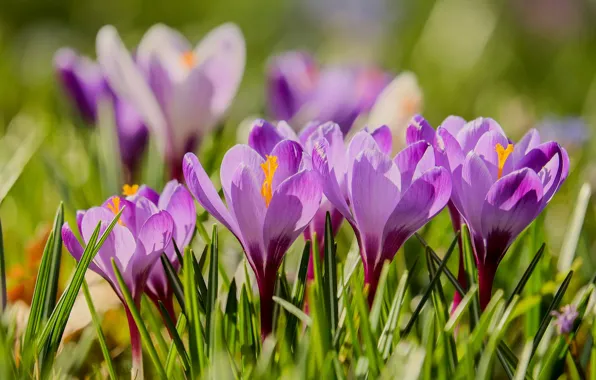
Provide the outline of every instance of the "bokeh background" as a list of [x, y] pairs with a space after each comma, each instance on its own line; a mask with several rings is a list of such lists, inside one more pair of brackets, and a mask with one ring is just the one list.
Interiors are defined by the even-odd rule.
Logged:
[[[235, 143], [235, 129], [243, 119], [264, 115], [265, 68], [269, 55], [295, 49], [310, 51], [323, 63], [362, 63], [375, 64], [395, 74], [408, 69], [416, 74], [424, 95], [423, 115], [436, 127], [447, 115], [456, 114], [468, 119], [483, 115], [495, 118], [515, 141], [529, 128], [539, 126], [542, 134], [559, 139], [569, 149], [572, 162], [572, 175], [539, 222], [544, 224], [544, 234], [553, 257], [559, 252], [581, 184], [594, 182], [591, 153], [595, 147], [592, 137], [596, 118], [596, 0], [424, 0], [410, 1], [388, 0], [230, 0], [206, 1], [174, 0], [167, 1], [145, 0], [2, 0], [0, 16], [0, 169], [15, 155], [23, 141], [33, 130], [44, 136], [43, 142], [0, 207], [9, 266], [21, 265], [21, 271], [27, 275], [26, 265], [35, 260], [35, 255], [26, 254], [42, 241], [60, 200], [64, 201], [71, 219], [76, 208], [85, 208], [100, 202], [104, 193], [95, 161], [89, 153], [95, 150], [93, 132], [79, 120], [56, 80], [52, 60], [56, 50], [64, 46], [70, 46], [94, 58], [96, 32], [105, 24], [114, 24], [129, 47], [133, 47], [150, 25], [161, 22], [178, 29], [194, 43], [211, 28], [228, 21], [237, 23], [244, 33], [247, 47], [247, 64], [243, 81], [226, 123], [225, 144], [217, 146], [218, 154]], [[591, 208], [587, 215], [577, 254], [586, 264], [579, 270], [587, 279], [593, 271], [596, 261], [589, 254], [594, 244], [594, 214]], [[202, 150], [210, 150], [208, 138]], [[442, 228], [449, 226], [443, 214]]]

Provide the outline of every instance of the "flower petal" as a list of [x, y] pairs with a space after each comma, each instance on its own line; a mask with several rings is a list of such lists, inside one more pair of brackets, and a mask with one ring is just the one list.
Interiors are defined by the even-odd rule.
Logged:
[[435, 166], [435, 161], [433, 151], [428, 143], [422, 139], [409, 145], [395, 156], [394, 161], [398, 169], [401, 176], [401, 184], [400, 188], [404, 191], [409, 187], [413, 180], [423, 172]]
[[248, 145], [260, 154], [263, 158], [267, 155], [270, 155], [276, 144], [283, 140], [283, 137], [276, 127], [272, 124], [263, 119], [259, 119], [254, 122], [249, 135]]
[[315, 173], [311, 171], [302, 171], [288, 179], [281, 184], [272, 199], [265, 216], [263, 228], [263, 240], [265, 244], [267, 254], [266, 259], [268, 263], [272, 263], [277, 266], [281, 263], [281, 259], [295, 239], [301, 234], [312, 220], [320, 205], [322, 194], [322, 188]]
[[[499, 164], [499, 156], [496, 149], [497, 144], [499, 144], [505, 149], [508, 147], [509, 141], [504, 135], [497, 131], [489, 131], [481, 136], [474, 149], [474, 152], [480, 156], [484, 161], [494, 181], [498, 180]], [[502, 169], [502, 175], [508, 174], [513, 168], [512, 159], [507, 158]]]
[[132, 269], [127, 268], [127, 272], [132, 271], [133, 278], [138, 279], [148, 276], [150, 270], [159, 258], [160, 255], [172, 244], [172, 240], [174, 228], [174, 222], [168, 211], [161, 211], [148, 218], [139, 231], [137, 239], [139, 243], [138, 248], [143, 248], [136, 250], [133, 261], [131, 259]]
[[435, 131], [433, 127], [420, 115], [415, 115], [411, 120], [409, 125], [406, 131], [406, 143], [409, 145], [415, 142], [420, 141], [425, 141], [430, 144], [432, 144], [434, 140]]
[[[84, 250], [80, 243], [74, 234], [67, 221], [63, 226], [61, 230], [61, 233], [64, 244], [71, 255], [78, 263], [83, 255]], [[97, 266], [94, 262], [89, 263], [89, 268], [100, 275], [105, 276], [103, 272]]]
[[479, 233], [482, 228], [482, 209], [487, 194], [493, 183], [492, 177], [485, 163], [477, 153], [470, 152], [467, 156], [461, 168], [453, 173], [453, 191], [458, 196], [452, 196], [454, 203], [474, 233]]
[[477, 118], [477, 119], [470, 121], [461, 128], [456, 137], [465, 155], [466, 154], [475, 148], [479, 140], [485, 133], [493, 130], [499, 132], [503, 135], [505, 134], [499, 124], [492, 119], [488, 118]]
[[195, 198], [204, 209], [229, 229], [234, 235], [239, 236], [238, 227], [223, 203], [209, 177], [195, 155], [191, 153], [187, 153], [184, 158], [183, 170], [185, 180], [191, 192]]
[[532, 128], [521, 138], [517, 144], [515, 144], [511, 159], [514, 165], [514, 168], [519, 169], [518, 164], [521, 159], [530, 151], [535, 148], [540, 144], [540, 136], [538, 131], [534, 128]]
[[376, 142], [382, 152], [389, 155], [392, 149], [392, 136], [391, 131], [387, 125], [382, 125], [371, 132], [371, 135]]
[[248, 168], [259, 184], [262, 184], [265, 178], [261, 165], [265, 160], [253, 149], [247, 145], [237, 144], [227, 151], [222, 160], [220, 172], [220, 181], [229, 207], [230, 201], [232, 183], [238, 167], [243, 166]]
[[438, 128], [443, 128], [453, 136], [456, 136], [466, 123], [465, 119], [462, 118], [458, 116], [455, 116], [451, 115], [446, 118], [441, 124]]
[[295, 175], [300, 170], [304, 155], [301, 145], [297, 142], [290, 140], [284, 140], [277, 144], [274, 148], [271, 154], [277, 158], [278, 167], [273, 176], [272, 189], [275, 192], [279, 185], [289, 177]]
[[[159, 203], [159, 208], [168, 212], [171, 216], [174, 222], [174, 230], [173, 237], [178, 247], [183, 250], [190, 242], [194, 232], [196, 224], [196, 211], [194, 202], [192, 197], [188, 191], [184, 186], [173, 180], [167, 184]], [[173, 255], [167, 254], [172, 260], [177, 257], [173, 254], [173, 246], [167, 251]]]

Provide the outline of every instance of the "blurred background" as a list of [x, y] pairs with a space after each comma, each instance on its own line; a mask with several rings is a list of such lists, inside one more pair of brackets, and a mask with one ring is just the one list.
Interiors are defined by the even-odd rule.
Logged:
[[[436, 127], [447, 115], [456, 114], [468, 119], [483, 115], [495, 118], [515, 141], [529, 128], [539, 126], [545, 138], [558, 138], [570, 151], [573, 172], [567, 184], [548, 209], [550, 223], [545, 226], [550, 251], [559, 252], [570, 214], [581, 184], [593, 178], [590, 160], [583, 152], [590, 152], [594, 144], [590, 138], [596, 118], [596, 2], [591, 0], [439, 0], [398, 1], [394, 0], [265, 0], [173, 1], [139, 0], [3, 0], [0, 19], [0, 167], [12, 159], [31, 131], [38, 131], [40, 147], [0, 206], [6, 251], [10, 265], [32, 261], [31, 255], [20, 254], [43, 242], [59, 201], [64, 200], [71, 222], [76, 208], [86, 208], [102, 200], [96, 161], [86, 153], [94, 150], [92, 133], [77, 116], [56, 80], [52, 57], [59, 47], [70, 46], [95, 59], [95, 36], [101, 25], [112, 24], [117, 27], [127, 45], [132, 48], [151, 25], [161, 22], [178, 29], [194, 44], [213, 27], [229, 21], [237, 23], [244, 33], [247, 47], [247, 64], [243, 80], [226, 125], [227, 146], [234, 144], [235, 128], [245, 117], [265, 115], [265, 69], [268, 57], [273, 54], [296, 49], [310, 51], [322, 64], [345, 63], [371, 63], [395, 74], [408, 69], [416, 74], [424, 96], [423, 115]], [[584, 270], [586, 278], [594, 267], [589, 254], [595, 238], [582, 235], [579, 248], [590, 265]], [[594, 216], [589, 211], [584, 229], [595, 227]], [[27, 270], [22, 268], [20, 274], [27, 277]], [[227, 147], [218, 145], [218, 154]]]

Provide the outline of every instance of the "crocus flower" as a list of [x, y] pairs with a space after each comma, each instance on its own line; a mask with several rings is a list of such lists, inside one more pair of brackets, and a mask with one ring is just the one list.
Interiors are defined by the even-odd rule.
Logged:
[[267, 99], [269, 111], [272, 117], [278, 120], [290, 120], [290, 125], [302, 125], [311, 120], [330, 120], [339, 124], [343, 134], [347, 134], [357, 117], [362, 113], [367, 113], [371, 108], [377, 97], [390, 80], [390, 76], [377, 68], [365, 67], [333, 66], [320, 68], [312, 57], [306, 53], [293, 51], [272, 58], [268, 64], [267, 73]]
[[[329, 122], [321, 124], [317, 122], [308, 123], [298, 136], [290, 126], [285, 121], [280, 121], [276, 126], [264, 120], [259, 119], [254, 122], [250, 132], [248, 141], [250, 146], [260, 154], [264, 159], [271, 154], [272, 149], [281, 141], [287, 139], [299, 142], [306, 152], [312, 152], [316, 140], [324, 137], [334, 145], [334, 149], [341, 149], [335, 145], [344, 146], [344, 138], [339, 126], [335, 123]], [[304, 238], [311, 241], [315, 235], [317, 239], [314, 243], [319, 245], [321, 257], [324, 253], [322, 249], [324, 243], [326, 216], [327, 212], [330, 213], [332, 229], [335, 235], [344, 219], [341, 214], [324, 196], [321, 204], [309, 226], [304, 231]], [[312, 252], [312, 248], [307, 275], [309, 279], [314, 279], [314, 270]]]
[[554, 324], [556, 328], [559, 335], [569, 334], [573, 328], [575, 321], [579, 315], [576, 305], [569, 304], [561, 308], [560, 312], [554, 311], [550, 314], [556, 318]]
[[481, 118], [468, 122], [459, 117], [449, 116], [436, 131], [419, 115], [413, 121], [407, 132], [408, 144], [417, 144], [420, 140], [434, 144], [437, 163], [449, 169], [452, 174], [453, 190], [451, 200], [470, 229], [478, 271], [480, 302], [483, 309], [490, 300], [493, 282], [498, 265], [514, 240], [540, 213], [552, 198], [566, 178], [569, 170], [569, 159], [566, 151], [555, 141], [540, 143], [539, 133], [532, 128], [516, 145], [509, 140], [498, 123], [488, 118]]
[[380, 274], [384, 261], [392, 260], [398, 250], [407, 239], [440, 211], [447, 203], [451, 194], [451, 181], [449, 173], [446, 169], [435, 165], [432, 147], [427, 142], [423, 141], [408, 147], [397, 154], [393, 160], [388, 156], [392, 146], [390, 134], [377, 140], [366, 131], [360, 131], [353, 137], [347, 149], [343, 149], [339, 144], [334, 145], [326, 138], [319, 139], [315, 144], [313, 155], [313, 166], [321, 176], [325, 196], [342, 214], [352, 226], [357, 238], [364, 267], [365, 281], [369, 288], [369, 304], [373, 301]]
[[180, 34], [164, 25], [158, 24], [149, 29], [137, 48], [134, 61], [113, 26], [105, 26], [99, 32], [97, 38], [97, 49], [98, 59], [109, 83], [117, 95], [132, 103], [139, 112], [153, 134], [158, 147], [170, 169], [172, 178], [181, 178], [181, 162], [184, 154], [195, 149], [204, 134], [210, 131], [223, 117], [234, 97], [241, 81], [245, 63], [245, 46], [242, 34], [235, 24], [225, 24], [209, 32], [195, 48]]
[[129, 176], [133, 176], [147, 144], [148, 132], [142, 118], [132, 105], [121, 97], [115, 95], [108, 84], [99, 65], [86, 57], [78, 55], [75, 51], [69, 48], [61, 48], [54, 57], [54, 63], [60, 83], [78, 110], [83, 120], [90, 124], [98, 124], [98, 109], [101, 101], [107, 101], [112, 106], [122, 162], [127, 171]]
[[261, 335], [264, 339], [272, 330], [273, 295], [277, 271], [284, 255], [292, 243], [306, 228], [319, 208], [321, 197], [321, 187], [316, 175], [310, 168], [311, 160], [298, 143], [290, 140], [284, 140], [275, 145], [270, 154], [264, 158], [248, 145], [236, 145], [227, 152], [223, 159], [220, 172], [222, 188], [227, 204], [227, 209], [196, 155], [190, 153], [185, 155], [183, 167], [184, 176], [191, 192], [204, 209], [219, 221], [234, 234], [239, 241], [256, 276], [260, 295], [261, 321]]
[[[133, 376], [137, 375], [142, 379], [142, 355], [139, 331], [127, 306], [113, 269], [111, 260], [114, 259], [132, 296], [137, 307], [140, 307], [140, 300], [152, 268], [161, 253], [168, 250], [174, 235], [175, 225], [173, 220], [168, 211], [160, 211], [152, 201], [143, 196], [139, 196], [134, 199], [130, 199], [118, 196], [112, 196], [101, 206], [77, 212], [77, 228], [84, 243], [88, 243], [97, 225], [101, 224], [100, 235], [117, 214], [124, 206], [120, 219], [89, 266], [91, 270], [103, 277], [112, 287], [125, 306], [130, 331], [133, 360]], [[84, 249], [77, 239], [69, 224], [67, 222], [62, 229], [62, 235], [64, 243], [70, 253], [77, 261], [81, 259]]]

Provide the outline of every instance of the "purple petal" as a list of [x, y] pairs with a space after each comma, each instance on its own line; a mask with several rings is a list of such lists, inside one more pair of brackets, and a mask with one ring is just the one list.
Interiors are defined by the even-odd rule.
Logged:
[[516, 169], [519, 168], [518, 164], [521, 159], [529, 152], [540, 144], [540, 137], [539, 133], [536, 129], [532, 128], [520, 139], [518, 143], [514, 145], [514, 150], [511, 155], [511, 159]]
[[263, 226], [266, 210], [266, 206], [265, 201], [260, 191], [260, 184], [249, 167], [242, 165], [237, 168], [232, 180], [230, 192], [231, 200], [229, 205], [237, 222], [240, 233], [240, 238], [248, 259], [255, 270], [262, 267], [263, 261], [264, 263]]
[[415, 115], [412, 119], [406, 131], [406, 141], [407, 145], [411, 144], [418, 141], [425, 141], [431, 145], [434, 140], [435, 131], [432, 127], [421, 115]]
[[289, 140], [284, 140], [275, 146], [271, 154], [273, 156], [277, 157], [278, 167], [273, 176], [272, 188], [274, 192], [279, 185], [289, 177], [296, 174], [300, 170], [303, 159], [303, 150], [299, 143]]
[[[196, 211], [194, 202], [192, 197], [186, 188], [175, 180], [169, 182], [163, 192], [159, 204], [159, 208], [168, 212], [174, 220], [174, 239], [181, 251], [189, 244], [195, 229], [196, 221]], [[176, 257], [175, 255], [167, 255], [172, 259]], [[170, 250], [173, 254], [173, 244]]]
[[218, 220], [235, 235], [239, 237], [237, 225], [226, 208], [218, 194], [213, 184], [195, 155], [191, 153], [187, 153], [184, 158], [184, 162], [183, 167], [184, 177], [188, 187], [195, 198], [207, 212]]
[[478, 118], [465, 124], [458, 133], [456, 137], [465, 155], [466, 154], [475, 148], [479, 140], [485, 133], [493, 130], [499, 132], [503, 135], [505, 134], [500, 126], [493, 120], [489, 118]]
[[247, 145], [239, 144], [227, 151], [222, 160], [220, 172], [220, 180], [224, 194], [229, 206], [230, 200], [230, 191], [235, 173], [238, 167], [243, 166], [247, 167], [252, 173], [255, 176], [258, 183], [262, 184], [265, 178], [261, 165], [265, 160], [253, 149]]
[[157, 205], [159, 201], [160, 195], [155, 190], [150, 187], [146, 185], [141, 185], [138, 190], [137, 192], [132, 198], [138, 197], [142, 197], [146, 198], [152, 202]]
[[82, 234], [81, 225], [83, 218], [86, 212], [85, 210], [78, 210], [76, 213], [76, 221], [78, 230], [80, 234]]
[[[493, 181], [497, 179], [499, 163], [499, 157], [495, 147], [499, 144], [505, 149], [508, 147], [509, 141], [504, 135], [496, 131], [489, 131], [480, 138], [474, 149], [475, 153], [479, 155], [484, 161], [493, 179]], [[502, 175], [508, 174], [513, 168], [511, 157], [508, 157], [503, 165]]]
[[535, 171], [542, 180], [544, 193], [544, 205], [549, 202], [552, 197], [566, 178], [569, 170], [569, 159], [566, 151], [557, 143], [552, 141], [544, 143], [529, 151], [518, 163], [519, 168], [527, 167]]
[[389, 217], [400, 199], [400, 179], [398, 170], [389, 157], [378, 150], [366, 150], [359, 155], [354, 163], [352, 177], [359, 179], [351, 186], [351, 204], [365, 254], [368, 260], [377, 258], [381, 244], [382, 232]]
[[445, 129], [441, 127], [439, 127], [436, 132], [435, 139], [433, 146], [435, 150], [435, 154], [436, 164], [446, 168], [450, 171], [453, 171], [464, 162], [465, 156], [456, 138]]
[[263, 228], [263, 240], [267, 248], [267, 262], [277, 266], [281, 263], [281, 259], [291, 244], [304, 230], [313, 218], [321, 203], [322, 189], [315, 173], [311, 171], [303, 171], [285, 180], [274, 194], [265, 216]]
[[489, 190], [482, 211], [482, 234], [486, 239], [487, 254], [483, 261], [491, 260], [497, 263], [518, 234], [522, 232], [532, 221], [537, 215], [543, 194], [541, 179], [533, 170], [525, 168], [513, 172], [497, 181]]
[[153, 215], [159, 213], [159, 208], [153, 203], [146, 198], [140, 197], [137, 201], [135, 205], [135, 217], [136, 227], [135, 231], [139, 232], [148, 219]]
[[285, 139], [289, 139], [295, 141], [300, 141], [296, 133], [292, 128], [286, 121], [280, 120], [277, 124], [277, 129], [280, 135]]
[[454, 203], [474, 233], [478, 233], [481, 231], [482, 211], [486, 196], [493, 183], [492, 177], [485, 163], [477, 153], [470, 152], [466, 158], [461, 169], [453, 173], [453, 192], [458, 195], [452, 197]]
[[347, 153], [347, 187], [349, 192], [352, 187], [351, 183], [352, 179], [353, 165], [357, 156], [362, 152], [369, 150], [379, 150], [378, 146], [376, 142], [370, 134], [366, 131], [361, 131], [354, 135], [348, 146]]
[[387, 125], [382, 125], [374, 130], [371, 135], [376, 142], [382, 152], [386, 154], [390, 154], [392, 149], [392, 136], [391, 131]]
[[271, 153], [276, 144], [283, 140], [283, 137], [274, 125], [262, 119], [259, 119], [254, 122], [249, 135], [248, 145], [259, 153], [263, 158]]
[[465, 119], [462, 118], [458, 116], [455, 116], [451, 115], [453, 116], [448, 116], [441, 124], [438, 128], [443, 128], [453, 136], [456, 136], [466, 123]]
[[[83, 254], [84, 250], [80, 243], [72, 231], [68, 223], [65, 223], [62, 228], [61, 233], [64, 244], [69, 252], [76, 261], [79, 262]], [[104, 273], [99, 269], [95, 263], [91, 262], [89, 265], [89, 268], [100, 275], [104, 276]]]
[[131, 103], [119, 98], [115, 98], [113, 106], [117, 129], [118, 143], [123, 164], [128, 168], [131, 173], [135, 172], [141, 157], [146, 147], [148, 140], [148, 131], [140, 114], [136, 111]]
[[433, 150], [430, 147], [426, 141], [420, 140], [409, 145], [395, 156], [394, 161], [401, 175], [401, 189], [404, 191], [410, 186], [411, 182], [423, 172], [435, 166]]
[[312, 156], [313, 162], [313, 168], [319, 176], [323, 191], [327, 198], [352, 225], [354, 221], [347, 203], [346, 198], [347, 194], [343, 192], [338, 181], [338, 175], [335, 168], [331, 166], [329, 152], [330, 154], [330, 149], [329, 142], [325, 139], [321, 139], [314, 144], [314, 148]]
[[[161, 211], [148, 218], [140, 230], [138, 236], [139, 243], [132, 262], [132, 268], [126, 268], [127, 273], [131, 273], [137, 285], [139, 281], [146, 281], [149, 271], [155, 264], [161, 254], [171, 245], [174, 227], [174, 221], [168, 212]], [[143, 288], [144, 282], [141, 286]]]

